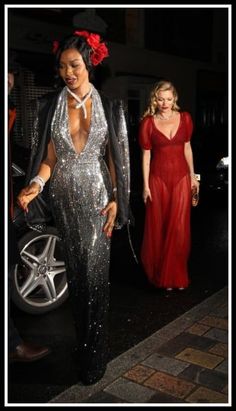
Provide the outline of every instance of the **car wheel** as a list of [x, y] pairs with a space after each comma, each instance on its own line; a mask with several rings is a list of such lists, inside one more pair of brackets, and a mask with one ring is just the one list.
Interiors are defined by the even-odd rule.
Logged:
[[65, 266], [61, 243], [57, 231], [54, 227], [47, 227], [44, 232], [31, 231], [25, 234], [19, 241], [19, 248], [21, 256], [21, 262], [15, 266], [13, 278], [13, 282], [12, 299], [16, 306], [27, 313], [36, 314], [42, 314], [50, 311], [60, 306], [68, 298], [68, 290]]

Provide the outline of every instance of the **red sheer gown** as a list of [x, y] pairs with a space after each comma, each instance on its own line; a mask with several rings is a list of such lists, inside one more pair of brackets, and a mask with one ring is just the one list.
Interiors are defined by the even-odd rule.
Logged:
[[184, 143], [190, 141], [193, 127], [191, 117], [188, 112], [180, 112], [180, 120], [177, 131], [174, 136], [170, 139], [156, 127], [153, 116], [148, 116], [143, 119], [140, 125], [139, 134], [139, 143], [142, 149], [151, 150], [151, 156], [149, 180], [149, 185], [152, 197], [152, 202], [148, 199], [146, 205], [144, 232], [143, 240], [141, 250], [141, 260], [146, 274], [150, 282], [159, 288], [185, 288], [189, 286], [188, 267], [188, 260], [190, 249], [190, 222], [191, 200], [191, 185], [189, 169], [184, 153]]

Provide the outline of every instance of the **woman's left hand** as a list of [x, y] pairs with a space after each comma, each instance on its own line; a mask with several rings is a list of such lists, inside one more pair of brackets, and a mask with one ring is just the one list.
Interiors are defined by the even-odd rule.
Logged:
[[108, 204], [101, 212], [102, 215], [107, 215], [107, 219], [105, 224], [103, 228], [103, 230], [107, 237], [111, 237], [112, 235], [112, 231], [114, 227], [116, 217], [117, 213], [117, 205], [116, 201], [112, 201], [108, 203]]
[[198, 180], [197, 180], [195, 176], [191, 176], [191, 189], [197, 192], [198, 193], [199, 193], [199, 189], [200, 185]]

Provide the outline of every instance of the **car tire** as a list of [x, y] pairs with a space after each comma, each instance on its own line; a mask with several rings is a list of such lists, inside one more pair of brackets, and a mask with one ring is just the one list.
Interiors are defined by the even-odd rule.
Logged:
[[18, 243], [21, 256], [21, 262], [15, 266], [12, 283], [12, 299], [14, 304], [23, 311], [32, 314], [41, 314], [49, 312], [61, 306], [66, 300], [68, 296], [68, 290], [65, 267], [62, 249], [62, 245], [56, 229], [48, 226], [41, 232], [32, 230], [21, 237]]

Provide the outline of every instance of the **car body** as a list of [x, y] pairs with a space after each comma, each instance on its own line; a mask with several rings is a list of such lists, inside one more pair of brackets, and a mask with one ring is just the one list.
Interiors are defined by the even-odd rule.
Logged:
[[209, 163], [209, 166], [202, 168], [201, 173], [201, 188], [205, 190], [205, 191], [222, 193], [220, 194], [225, 195], [228, 191], [228, 177], [229, 171], [228, 173], [229, 163], [229, 156], [225, 156], [215, 161], [213, 165]]

